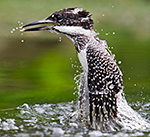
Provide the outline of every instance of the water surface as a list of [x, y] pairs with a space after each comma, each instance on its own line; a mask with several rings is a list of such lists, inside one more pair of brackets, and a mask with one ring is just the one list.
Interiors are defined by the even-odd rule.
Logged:
[[[26, 103], [20, 106], [19, 106], [13, 110], [9, 110], [1, 111], [0, 114], [1, 119], [0, 120], [0, 136], [14, 136], [18, 137], [23, 136], [37, 136], [41, 137], [46, 136], [83, 136], [87, 137], [92, 136], [150, 136], [150, 128], [146, 129], [138, 130], [133, 130], [123, 129], [119, 131], [110, 132], [103, 132], [90, 129], [87, 127], [82, 127], [78, 122], [78, 121], [73, 118], [76, 107], [76, 102], [75, 104], [73, 100], [72, 102], [63, 103], [51, 104], [47, 104], [39, 105], [41, 104], [30, 105], [26, 104]], [[150, 121], [150, 103], [139, 103], [137, 106], [135, 102], [129, 105], [134, 108], [139, 110], [138, 113], [144, 118], [148, 121], [149, 119]]]

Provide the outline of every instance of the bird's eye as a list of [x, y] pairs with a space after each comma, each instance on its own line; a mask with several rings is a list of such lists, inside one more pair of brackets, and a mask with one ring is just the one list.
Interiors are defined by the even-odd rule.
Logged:
[[61, 19], [61, 16], [59, 15], [55, 15], [56, 19], [59, 20]]

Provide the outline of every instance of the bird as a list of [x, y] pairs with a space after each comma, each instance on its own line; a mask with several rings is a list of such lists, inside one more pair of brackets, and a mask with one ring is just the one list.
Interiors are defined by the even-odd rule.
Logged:
[[115, 119], [117, 118], [118, 108], [117, 104], [118, 94], [123, 92], [123, 84], [122, 73], [114, 58], [109, 50], [106, 45], [106, 43], [98, 38], [98, 33], [94, 31], [94, 27], [93, 26], [94, 22], [91, 17], [92, 15], [87, 11], [80, 8], [64, 8], [66, 9], [61, 9], [50, 14], [48, 17], [32, 22], [23, 25], [21, 30], [22, 32], [33, 31], [46, 31], [58, 33], [66, 35], [74, 44], [77, 54], [79, 60], [83, 68], [83, 72], [79, 94], [79, 102], [80, 118], [86, 116], [90, 127], [101, 130], [107, 129], [106, 130], [111, 128], [110, 125], [115, 125]]

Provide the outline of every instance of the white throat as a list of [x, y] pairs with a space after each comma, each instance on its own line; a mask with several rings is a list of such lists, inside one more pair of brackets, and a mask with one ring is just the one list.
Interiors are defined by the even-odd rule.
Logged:
[[80, 35], [78, 34], [89, 36], [94, 36], [99, 35], [95, 32], [93, 31], [95, 30], [87, 30], [79, 26], [55, 26], [53, 27], [56, 31], [57, 30], [61, 33], [69, 34], [73, 35], [77, 34]]

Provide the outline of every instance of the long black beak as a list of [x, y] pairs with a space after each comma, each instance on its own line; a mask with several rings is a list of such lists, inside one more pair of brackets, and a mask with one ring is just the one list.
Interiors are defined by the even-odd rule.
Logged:
[[[51, 28], [56, 25], [60, 25], [59, 24], [53, 21], [49, 20], [47, 20], [44, 18], [45, 19], [41, 19], [30, 23], [26, 24], [21, 27], [23, 29], [19, 30], [22, 32], [27, 31], [34, 31], [47, 30]], [[36, 25], [42, 25], [44, 26], [34, 27], [33, 28], [30, 26], [35, 26]], [[26, 28], [26, 27], [30, 27], [31, 28]]]

